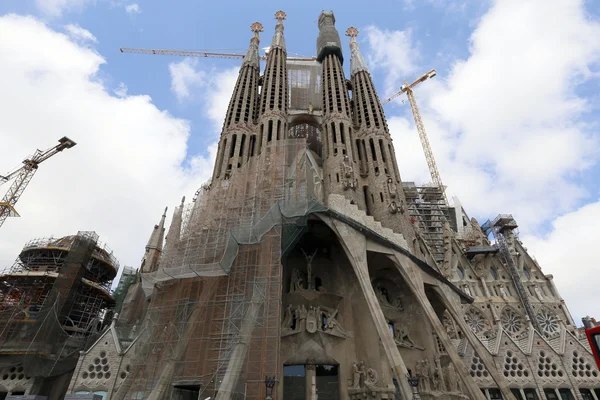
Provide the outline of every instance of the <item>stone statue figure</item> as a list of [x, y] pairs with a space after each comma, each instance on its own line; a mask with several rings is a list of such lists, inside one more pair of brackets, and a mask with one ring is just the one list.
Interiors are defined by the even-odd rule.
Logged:
[[390, 212], [394, 214], [398, 212], [399, 209], [395, 201], [392, 201], [389, 205]]
[[360, 361], [359, 365], [360, 377], [360, 385], [358, 385], [362, 388], [365, 387], [366, 374], [365, 365], [364, 361]]
[[360, 388], [361, 374], [361, 372], [358, 365], [356, 361], [354, 361], [353, 364], [353, 375], [351, 387], [354, 388]]
[[445, 387], [444, 382], [443, 373], [439, 356], [435, 356], [435, 363], [433, 367], [432, 376], [432, 382], [433, 390], [438, 392], [445, 391]]
[[306, 321], [306, 330], [310, 333], [314, 333], [317, 331], [318, 327], [318, 320], [317, 322], [318, 315], [315, 308], [311, 305], [308, 310]]
[[310, 255], [307, 254], [304, 250], [305, 249], [301, 249], [307, 261], [307, 273], [308, 277], [307, 278], [308, 282], [307, 289], [310, 290], [315, 289], [313, 284], [312, 277], [312, 262], [315, 256], [318, 251], [318, 249], [314, 249], [316, 250]]
[[392, 199], [396, 198], [397, 194], [397, 187], [392, 178], [390, 176], [387, 180], [387, 185], [389, 194]]
[[446, 378], [448, 391], [453, 392], [458, 392], [458, 380], [459, 378], [453, 363], [450, 363], [446, 368]]
[[385, 304], [389, 304], [387, 289], [382, 286], [383, 285], [377, 284], [375, 289], [375, 293], [380, 303]]
[[416, 365], [416, 375], [419, 379], [419, 383], [422, 388], [421, 392], [430, 392], [431, 390], [429, 378], [430, 378], [429, 364], [426, 358], [417, 362]]
[[304, 331], [306, 328], [306, 321], [308, 313], [307, 308], [303, 305], [299, 305], [296, 310], [295, 313], [297, 320], [296, 330]]
[[508, 297], [508, 295], [504, 286], [500, 286], [500, 292], [502, 297]]
[[395, 335], [394, 335], [397, 343], [404, 346], [409, 347], [415, 347], [414, 343], [410, 337], [408, 331], [405, 327], [401, 326], [400, 326], [395, 329]]
[[285, 311], [284, 316], [281, 327], [282, 327], [282, 330], [290, 330], [292, 325], [294, 311], [292, 310], [292, 306], [293, 305], [289, 304]]
[[365, 379], [365, 386], [369, 388], [373, 388], [377, 386], [377, 384], [379, 381], [379, 377], [377, 373], [374, 369], [370, 368], [367, 371]]
[[292, 274], [290, 286], [290, 293], [292, 293], [298, 291], [303, 291], [307, 290], [304, 286], [304, 280], [302, 274], [298, 269], [294, 268], [292, 272]]

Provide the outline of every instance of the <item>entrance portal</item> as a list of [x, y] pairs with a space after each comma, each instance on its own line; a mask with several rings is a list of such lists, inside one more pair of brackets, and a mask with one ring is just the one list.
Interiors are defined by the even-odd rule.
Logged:
[[319, 400], [339, 400], [339, 377], [337, 365], [294, 365], [284, 366], [283, 398], [286, 400], [311, 400], [315, 389]]
[[286, 400], [304, 400], [306, 391], [306, 374], [304, 365], [289, 365], [284, 367], [283, 398]]

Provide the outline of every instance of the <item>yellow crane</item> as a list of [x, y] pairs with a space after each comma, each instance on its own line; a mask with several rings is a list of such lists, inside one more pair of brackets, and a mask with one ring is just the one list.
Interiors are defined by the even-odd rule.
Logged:
[[0, 175], [0, 186], [13, 179], [14, 181], [0, 202], [0, 227], [2, 226], [7, 217], [19, 216], [14, 207], [17, 202], [34, 175], [38, 168], [39, 164], [56, 154], [64, 150], [76, 146], [75, 142], [66, 137], [59, 139], [59, 144], [51, 148], [44, 151], [38, 150], [29, 158], [24, 160], [22, 165], [4, 176]]
[[413, 89], [414, 87], [428, 79], [435, 77], [436, 72], [434, 69], [424, 74], [412, 83], [410, 85], [405, 81], [400, 91], [399, 91], [381, 102], [385, 104], [393, 100], [404, 93], [407, 94], [408, 99], [415, 122], [416, 127], [420, 138], [433, 184], [439, 187], [443, 195], [444, 200], [447, 206], [448, 203], [445, 192], [445, 187], [442, 182], [425, 129], [416, 101]]

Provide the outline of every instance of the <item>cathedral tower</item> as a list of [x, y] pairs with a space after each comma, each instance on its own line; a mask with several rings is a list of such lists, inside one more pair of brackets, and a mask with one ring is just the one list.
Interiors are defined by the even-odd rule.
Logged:
[[364, 198], [360, 192], [358, 178], [356, 171], [356, 160], [355, 149], [353, 145], [352, 118], [348, 88], [348, 84], [342, 67], [343, 59], [339, 34], [335, 27], [335, 18], [332, 11], [323, 11], [318, 19], [319, 35], [317, 41], [317, 61], [321, 62], [323, 79], [322, 98], [323, 118], [322, 122], [323, 148], [323, 164], [325, 195], [326, 199], [329, 194], [341, 194], [360, 208], [364, 208]]
[[214, 169], [212, 182], [230, 178], [232, 173], [239, 169], [255, 155], [256, 150], [256, 137], [253, 126], [258, 114], [258, 101], [259, 95], [258, 90], [260, 74], [260, 68], [258, 50], [260, 40], [258, 35], [263, 29], [263, 25], [257, 22], [250, 27], [254, 34], [252, 38], [241, 68], [238, 77], [227, 111], [218, 148], [217, 157]]
[[288, 100], [287, 67], [286, 62], [287, 58], [287, 54], [284, 36], [284, 29], [283, 22], [286, 18], [286, 14], [282, 11], [278, 11], [275, 15], [277, 22], [274, 35], [268, 53], [266, 66], [264, 74], [260, 103], [259, 132], [258, 137], [260, 148], [259, 152], [261, 153], [269, 146], [274, 143], [284, 140], [287, 136], [287, 122]]
[[353, 144], [356, 148], [358, 162], [366, 211], [385, 226], [411, 237], [413, 230], [405, 213], [406, 205], [398, 166], [392, 141], [381, 103], [376, 92], [372, 79], [356, 39], [358, 31], [355, 27], [349, 27], [345, 35], [350, 37], [351, 61], [351, 70], [353, 118], [355, 132]]

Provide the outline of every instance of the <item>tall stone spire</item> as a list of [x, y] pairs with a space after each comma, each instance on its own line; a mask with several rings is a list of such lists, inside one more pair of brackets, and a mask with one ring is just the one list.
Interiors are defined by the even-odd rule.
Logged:
[[406, 211], [405, 197], [401, 184], [401, 180], [393, 145], [381, 103], [379, 99], [365, 61], [360, 51], [356, 39], [358, 32], [357, 28], [351, 27], [346, 30], [346, 36], [350, 36], [351, 62], [351, 71], [353, 118], [354, 125], [356, 132], [354, 145], [356, 149], [360, 175], [362, 177], [365, 206], [367, 213], [371, 215], [384, 226], [404, 234], [409, 240], [414, 232]]
[[351, 61], [351, 76], [355, 75], [355, 73], [362, 71], [369, 72], [365, 61], [360, 51], [356, 38], [358, 35], [358, 30], [354, 27], [349, 27], [346, 32], [346, 36], [350, 36]]
[[323, 11], [319, 18], [319, 35], [317, 41], [317, 60], [322, 63], [323, 95], [322, 101], [323, 117], [322, 130], [324, 150], [324, 158], [323, 167], [325, 178], [325, 196], [332, 194], [344, 195], [347, 199], [358, 205], [359, 208], [364, 209], [364, 199], [358, 186], [358, 179], [355, 149], [353, 141], [351, 109], [347, 83], [342, 66], [343, 59], [339, 35], [334, 25], [335, 19], [332, 11]]
[[182, 224], [182, 217], [185, 200], [185, 196], [183, 196], [180, 206], [175, 209], [169, 230], [166, 238], [165, 251], [174, 248], [180, 239], [181, 230]]
[[261, 94], [261, 101], [258, 138], [258, 142], [260, 146], [259, 152], [261, 152], [272, 143], [285, 139], [287, 130], [288, 91], [287, 56], [283, 32], [284, 32], [283, 22], [286, 18], [286, 13], [280, 10], [275, 13], [275, 18], [277, 21], [275, 32], [273, 38], [271, 47], [268, 52]]
[[158, 261], [163, 249], [165, 227], [164, 226], [168, 207], [166, 207], [159, 223], [160, 224], [155, 225], [145, 249], [145, 253], [142, 260], [141, 268], [142, 272], [150, 272], [155, 271], [158, 265]]
[[259, 32], [263, 31], [262, 23], [256, 22], [251, 25], [253, 36], [239, 72], [238, 78], [229, 104], [219, 144], [212, 180], [214, 182], [220, 179], [228, 179], [235, 170], [242, 167], [254, 154], [254, 150], [256, 139], [255, 135], [248, 134], [258, 115], [258, 88], [260, 76], [260, 68], [258, 50], [260, 41]]
[[284, 36], [284, 27], [282, 21], [286, 19], [286, 13], [281, 10], [276, 12], [275, 17], [278, 21], [275, 29], [275, 33], [272, 39], [272, 42], [270, 50], [276, 48], [282, 48], [285, 52], [286, 48]]

